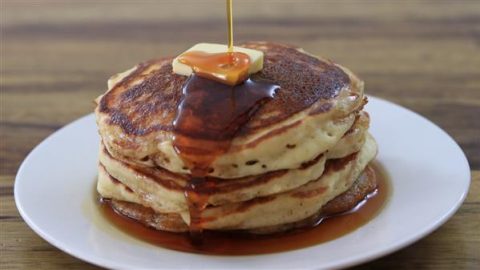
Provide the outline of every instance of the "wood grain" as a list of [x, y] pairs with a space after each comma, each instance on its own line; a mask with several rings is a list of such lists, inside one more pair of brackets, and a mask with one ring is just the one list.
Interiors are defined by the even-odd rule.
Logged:
[[[352, 69], [366, 81], [367, 93], [396, 102], [425, 116], [447, 131], [460, 145], [468, 157], [473, 173], [472, 185], [467, 199], [455, 216], [438, 230], [420, 241], [391, 255], [358, 267], [359, 269], [410, 268], [433, 269], [477, 269], [480, 264], [480, 209], [480, 2], [475, 1], [266, 1], [236, 1], [234, 6], [235, 40], [271, 40], [299, 45], [316, 54], [324, 55]], [[126, 69], [143, 60], [181, 52], [192, 44], [201, 41], [226, 42], [226, 28], [223, 1], [125, 1], [1, 1], [0, 77], [0, 110], [0, 269], [91, 269], [95, 268], [68, 255], [51, 246], [31, 231], [18, 214], [13, 199], [14, 176], [22, 160], [35, 145], [65, 124], [92, 111], [94, 98], [105, 90], [107, 78], [112, 74]]]

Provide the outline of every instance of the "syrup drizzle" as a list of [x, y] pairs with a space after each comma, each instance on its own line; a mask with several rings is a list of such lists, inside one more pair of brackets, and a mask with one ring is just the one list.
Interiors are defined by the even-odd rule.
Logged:
[[174, 148], [190, 171], [192, 177], [183, 191], [189, 207], [190, 221], [189, 226], [192, 243], [199, 245], [202, 241], [202, 213], [208, 204], [208, 192], [212, 187], [213, 182], [206, 182], [206, 176], [214, 170], [211, 165], [218, 156], [227, 152], [233, 139], [241, 127], [245, 125], [262, 104], [273, 98], [275, 93], [279, 86], [268, 82], [247, 78], [250, 64], [250, 59], [247, 54], [233, 51], [233, 29], [232, 0], [226, 0], [228, 35], [228, 51], [223, 53], [209, 53], [194, 51], [185, 53], [179, 57], [179, 62], [191, 66], [194, 72], [188, 79], [183, 87], [183, 99], [179, 105], [173, 125], [174, 136], [173, 143]]
[[212, 171], [211, 165], [219, 155], [226, 153], [230, 147], [231, 142], [241, 127], [245, 125], [253, 115], [264, 103], [273, 98], [279, 86], [266, 81], [250, 78], [241, 84], [235, 86], [231, 86], [204, 78], [193, 74], [186, 82], [183, 88], [183, 99], [178, 108], [176, 118], [173, 123], [175, 136], [173, 142], [175, 149], [190, 170], [192, 178], [185, 189], [185, 193], [190, 213], [190, 231], [195, 242], [200, 242], [202, 227], [201, 213], [207, 207], [208, 197], [208, 190], [212, 188], [213, 181], [205, 181], [205, 177]]
[[233, 52], [233, 5], [232, 0], [226, 0], [226, 10], [227, 16], [228, 44], [228, 51], [229, 53]]
[[200, 51], [193, 51], [187, 52], [178, 57], [179, 62], [180, 62], [191, 67], [196, 75], [233, 86], [239, 84], [247, 79], [250, 65], [250, 59], [247, 54], [240, 52], [234, 52], [233, 41], [233, 14], [232, 0], [226, 0], [227, 23], [228, 37], [228, 43], [227, 52], [219, 53], [208, 53]]
[[[279, 86], [268, 82], [252, 78], [247, 79], [250, 62], [248, 55], [233, 50], [232, 0], [226, 0], [227, 6], [228, 36], [228, 52], [213, 54], [195, 51], [183, 54], [179, 60], [193, 68], [194, 74], [190, 76], [183, 87], [183, 99], [178, 108], [174, 126], [174, 148], [191, 171], [191, 178], [184, 192], [189, 208], [190, 216], [190, 237], [180, 234], [157, 231], [145, 227], [138, 223], [115, 214], [110, 207], [102, 207], [109, 217], [117, 223], [125, 223], [121, 226], [136, 228], [132, 230], [141, 231], [140, 237], [171, 249], [212, 254], [257, 254], [288, 250], [328, 241], [354, 230], [365, 223], [376, 214], [385, 201], [387, 193], [385, 179], [381, 179], [378, 190], [347, 214], [339, 217], [320, 217], [311, 221], [310, 225], [313, 229], [303, 229], [298, 232], [279, 235], [247, 237], [243, 234], [233, 235], [207, 231], [208, 236], [207, 243], [203, 242], [202, 212], [208, 205], [209, 191], [215, 188], [215, 181], [206, 181], [207, 174], [212, 173], [211, 165], [218, 156], [228, 151], [232, 140], [240, 129], [264, 103], [273, 98]], [[343, 216], [346, 221], [337, 226], [333, 220], [341, 220]], [[367, 217], [355, 218], [366, 210], [368, 210]]]

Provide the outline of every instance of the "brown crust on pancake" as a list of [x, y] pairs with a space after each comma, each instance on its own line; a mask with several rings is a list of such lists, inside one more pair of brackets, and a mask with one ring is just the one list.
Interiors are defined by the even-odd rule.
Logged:
[[[331, 173], [331, 171], [337, 171], [342, 169], [349, 163], [353, 161], [357, 157], [358, 153], [357, 151], [356, 153], [350, 154], [350, 155], [343, 158], [337, 159], [330, 159], [326, 161], [325, 166], [324, 174], [320, 177], [324, 177], [322, 176], [327, 173]], [[328, 189], [325, 187], [319, 187], [319, 188], [311, 190], [305, 191], [298, 191], [291, 194], [292, 197], [301, 198], [306, 198], [313, 197], [320, 194], [324, 193]]]
[[113, 208], [115, 212], [122, 215], [132, 219], [136, 220], [145, 225], [159, 230], [174, 232], [183, 232], [188, 231], [188, 225], [184, 222], [179, 214], [173, 213], [157, 213], [150, 208], [134, 203], [110, 199], [108, 200], [103, 200], [104, 202], [109, 204], [109, 206]]
[[[287, 131], [298, 126], [303, 122], [300, 120], [290, 124], [282, 127], [271, 131], [264, 135], [258, 138], [253, 141], [241, 146], [241, 148], [252, 148], [256, 146], [262, 142], [268, 139], [283, 133]], [[235, 151], [238, 148], [240, 149], [240, 147], [232, 147], [231, 151]]]
[[[187, 77], [177, 75], [172, 72], [171, 62], [173, 58], [164, 58], [157, 60], [153, 60], [139, 64], [134, 72], [133, 72], [116, 85], [100, 99], [99, 111], [109, 115], [109, 124], [120, 126], [126, 134], [139, 136], [146, 135], [152, 132], [161, 130], [170, 131], [172, 127], [171, 123], [175, 116], [177, 108], [182, 96], [182, 87]], [[133, 82], [139, 79], [144, 79], [141, 83], [132, 85]]]
[[[134, 171], [138, 174], [146, 176], [152, 179], [159, 184], [165, 188], [172, 190], [176, 190], [183, 191], [184, 187], [178, 183], [170, 179], [177, 178], [181, 181], [187, 182], [189, 178], [185, 175], [179, 174], [174, 173], [160, 167], [156, 168], [147, 167], [143, 167], [139, 166], [119, 160], [115, 161], [122, 163], [122, 165]], [[101, 151], [111, 159], [115, 159], [108, 151], [104, 146]], [[105, 168], [105, 167], [100, 161], [100, 165]]]
[[352, 205], [355, 205], [365, 199], [366, 195], [370, 194], [375, 191], [377, 187], [377, 183], [375, 171], [371, 166], [367, 166], [362, 174], [348, 190], [335, 198], [322, 207], [322, 213], [325, 215], [332, 215], [348, 211], [352, 209]]
[[357, 152], [349, 155], [348, 156], [337, 159], [330, 159], [326, 161], [325, 167], [324, 174], [328, 173], [331, 171], [336, 171], [340, 170], [344, 167], [350, 162], [356, 159], [358, 152]]
[[321, 187], [314, 189], [313, 189], [306, 191], [299, 191], [291, 194], [291, 197], [300, 198], [307, 198], [314, 197], [325, 192], [329, 188], [325, 187], [321, 186]]
[[[342, 213], [352, 209], [365, 199], [370, 194], [375, 191], [377, 184], [375, 173], [371, 167], [367, 167], [358, 179], [354, 183], [350, 189], [333, 199], [325, 205], [324, 205], [319, 213], [300, 221], [286, 224], [282, 224], [249, 230], [250, 233], [258, 234], [277, 233], [292, 229], [312, 226], [315, 222], [319, 220], [321, 216], [329, 216]], [[172, 213], [156, 213], [150, 208], [138, 204], [114, 200], [107, 200], [116, 212], [136, 220], [145, 225], [156, 229], [175, 232], [183, 232], [188, 231], [188, 225], [184, 223], [180, 215]], [[236, 211], [245, 211], [250, 207], [258, 203], [264, 203], [269, 201], [269, 197], [253, 199], [251, 203], [244, 203], [241, 206], [231, 210]]]
[[[256, 130], [279, 122], [309, 107], [320, 100], [325, 100], [324, 104], [317, 109], [322, 112], [331, 108], [328, 103], [338, 96], [341, 90], [350, 84], [350, 78], [343, 70], [330, 61], [323, 61], [310, 55], [301, 52], [295, 47], [272, 43], [252, 42], [242, 45], [245, 47], [264, 51], [264, 69], [252, 76], [272, 81], [281, 87], [275, 98], [264, 105], [240, 131], [238, 135], [247, 135], [252, 133]], [[173, 120], [182, 97], [182, 87], [187, 77], [172, 73], [171, 62], [173, 58], [163, 58], [139, 64], [136, 70], [117, 84], [100, 99], [99, 106], [99, 112], [107, 114], [109, 119], [109, 124], [119, 126], [127, 135], [144, 136], [156, 131], [171, 131]], [[143, 79], [141, 83], [135, 83], [139, 79]]]
[[[131, 193], [135, 192], [132, 189], [117, 179], [113, 177], [107, 172], [106, 174], [111, 182], [116, 185], [121, 185], [127, 192]], [[106, 170], [103, 164], [100, 163], [99, 165], [103, 171], [104, 170], [106, 173]]]
[[[207, 182], [205, 190], [197, 190], [204, 194], [211, 194], [226, 193], [240, 189], [262, 184], [272, 181], [288, 172], [288, 170], [278, 170], [259, 175], [227, 180], [213, 177], [208, 177], [204, 180]], [[144, 175], [155, 180], [156, 183], [170, 190], [178, 190], [183, 192], [185, 186], [189, 178], [188, 176], [171, 172], [161, 167], [141, 167], [118, 159], [115, 161], [122, 163], [122, 165], [131, 169], [140, 175]], [[312, 160], [303, 164], [299, 169], [304, 170], [318, 163], [324, 155], [322, 153]], [[115, 160], [104, 146], [101, 151], [110, 158]], [[178, 178], [178, 181], [171, 180], [171, 178]], [[114, 180], [119, 181], [118, 180], [112, 177]], [[104, 167], [102, 163], [99, 164]]]

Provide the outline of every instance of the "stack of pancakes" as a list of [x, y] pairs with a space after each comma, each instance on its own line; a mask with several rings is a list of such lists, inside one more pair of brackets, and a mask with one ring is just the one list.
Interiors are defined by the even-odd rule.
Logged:
[[[363, 82], [347, 69], [327, 60], [313, 56], [296, 47], [264, 42], [250, 42], [241, 46], [264, 51], [264, 68], [253, 76], [273, 82], [280, 86], [274, 98], [264, 104], [236, 134], [228, 151], [218, 156], [212, 163], [207, 178], [209, 189], [204, 191], [208, 196], [208, 205], [201, 213], [201, 228], [209, 230], [245, 230], [257, 233], [270, 233], [304, 225], [319, 217], [349, 210], [376, 188], [375, 176], [368, 165], [377, 153], [376, 143], [368, 132], [369, 116], [362, 109], [367, 100], [363, 94]], [[190, 215], [185, 190], [191, 179], [190, 170], [173, 146], [173, 124], [182, 95], [182, 88], [187, 78], [172, 72], [172, 57], [142, 63], [127, 71], [113, 76], [108, 83], [109, 90], [97, 99], [96, 116], [101, 138], [98, 191], [102, 197], [108, 199], [115, 210], [156, 229], [176, 232], [189, 231]]]

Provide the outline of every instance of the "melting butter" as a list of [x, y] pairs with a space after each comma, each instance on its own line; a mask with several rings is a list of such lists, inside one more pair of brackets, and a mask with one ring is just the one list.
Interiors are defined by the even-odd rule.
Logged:
[[[192, 67], [183, 63], [179, 62], [179, 57], [188, 52], [197, 51], [208, 53], [222, 53], [228, 51], [228, 46], [223, 44], [204, 43], [200, 43], [195, 45], [174, 59], [172, 63], [173, 72], [180, 75], [189, 76], [193, 73]], [[252, 74], [260, 71], [263, 67], [263, 61], [264, 55], [262, 51], [233, 46], [233, 52], [239, 52], [244, 53], [249, 56], [250, 62], [248, 70], [248, 74]]]

